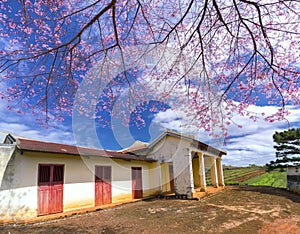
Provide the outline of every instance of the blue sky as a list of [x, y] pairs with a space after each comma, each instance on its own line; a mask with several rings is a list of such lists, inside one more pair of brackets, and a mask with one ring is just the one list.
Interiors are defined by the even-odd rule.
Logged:
[[[145, 120], [145, 124], [137, 128], [131, 120], [128, 126], [122, 124], [122, 119], [117, 116], [110, 117], [104, 110], [98, 115], [106, 115], [106, 118], [111, 120], [110, 126], [103, 126], [92, 118], [87, 117], [69, 116], [64, 116], [64, 120], [60, 122], [56, 121], [50, 122], [48, 127], [46, 128], [36, 121], [36, 117], [32, 115], [30, 110], [22, 110], [26, 114], [19, 114], [14, 111], [7, 110], [7, 106], [15, 105], [12, 103], [7, 103], [5, 99], [0, 99], [0, 132], [7, 133], [12, 133], [21, 136], [38, 140], [69, 144], [74, 144], [93, 147], [97, 147], [116, 150], [127, 147], [132, 144], [135, 140], [139, 140], [148, 142], [153, 140], [166, 128], [185, 133], [193, 134], [199, 140], [225, 150], [229, 153], [224, 157], [223, 162], [228, 165], [243, 165], [256, 164], [263, 165], [271, 160], [275, 158], [272, 136], [275, 131], [282, 131], [290, 127], [300, 127], [300, 107], [292, 106], [286, 106], [292, 113], [288, 117], [289, 123], [285, 121], [279, 122], [267, 123], [262, 118], [255, 122], [246, 117], [239, 116], [237, 114], [233, 116], [233, 124], [229, 126], [229, 137], [223, 146], [224, 139], [215, 139], [210, 137], [208, 133], [196, 128], [192, 125], [188, 127], [182, 127], [182, 123], [187, 122], [186, 117], [181, 110], [173, 110], [169, 109], [170, 105], [160, 102], [155, 99], [146, 104], [138, 103], [136, 104], [146, 107], [146, 110], [140, 113]], [[268, 105], [264, 98], [255, 106], [248, 107], [254, 112], [270, 114], [275, 112], [276, 107]], [[158, 108], [153, 112], [146, 111], [156, 102]], [[0, 47], [3, 47], [8, 42], [0, 38]], [[134, 119], [134, 113], [127, 113], [128, 118]], [[1, 89], [5, 89], [4, 83], [1, 83]], [[240, 129], [238, 125], [244, 126]]]
[[[161, 133], [166, 128], [184, 132], [191, 132], [201, 141], [213, 144], [213, 140], [205, 131], [194, 129], [182, 129], [180, 126], [182, 121], [181, 114], [168, 109], [164, 111], [149, 114], [147, 123], [146, 128], [138, 129], [131, 126], [126, 127], [117, 120], [113, 121], [113, 129], [97, 127], [95, 135], [93, 135], [93, 127], [87, 123], [80, 126], [85, 130], [76, 129], [76, 124], [72, 123], [71, 117], [67, 117], [63, 122], [52, 122], [48, 128], [41, 126], [30, 113], [23, 115], [7, 110], [7, 104], [5, 100], [1, 100], [0, 107], [1, 116], [0, 117], [0, 131], [5, 133], [9, 132], [17, 135], [38, 140], [69, 144], [87, 145], [93, 147], [104, 147], [110, 149], [117, 149], [128, 146], [136, 140], [151, 141]], [[291, 113], [289, 117], [290, 125], [285, 122], [278, 122], [268, 123], [263, 120], [258, 120], [257, 122], [253, 122], [247, 118], [236, 115], [234, 118], [235, 123], [244, 126], [241, 128], [235, 125], [230, 125], [229, 130], [230, 136], [225, 145], [219, 147], [226, 150], [229, 153], [223, 158], [223, 162], [228, 165], [237, 165], [246, 166], [254, 163], [259, 165], [263, 165], [271, 160], [275, 158], [272, 136], [274, 132], [284, 130], [290, 127], [299, 127], [300, 107], [295, 107], [289, 106]], [[254, 110], [267, 113], [273, 112], [275, 107], [269, 106], [250, 106]]]
[[[107, 119], [111, 120], [109, 126], [104, 127], [92, 118], [80, 116], [65, 116], [62, 122], [56, 121], [50, 122], [47, 128], [43, 127], [40, 122], [36, 122], [36, 117], [32, 115], [30, 110], [23, 110], [25, 114], [19, 114], [14, 111], [7, 110], [8, 105], [13, 105], [13, 103], [7, 103], [3, 98], [0, 103], [0, 131], [6, 133], [12, 133], [21, 136], [38, 140], [69, 144], [116, 150], [127, 147], [137, 140], [148, 142], [153, 140], [166, 128], [185, 133], [192, 134], [199, 140], [225, 150], [229, 153], [222, 160], [227, 165], [246, 166], [250, 164], [264, 165], [270, 161], [275, 159], [275, 154], [272, 137], [275, 131], [283, 131], [290, 127], [300, 127], [300, 106], [287, 106], [291, 113], [288, 117], [289, 122], [286, 121], [270, 123], [266, 122], [261, 118], [254, 122], [247, 117], [234, 114], [233, 119], [233, 124], [229, 126], [229, 138], [225, 140], [224, 146], [224, 139], [213, 139], [208, 133], [196, 128], [193, 124], [186, 128], [181, 125], [186, 122], [184, 111], [180, 110], [171, 110], [169, 105], [152, 100], [149, 105], [137, 102], [136, 106], [142, 107], [146, 107], [146, 111], [141, 111], [141, 115], [145, 120], [145, 124], [141, 127], [136, 127], [131, 120], [128, 125], [122, 124], [122, 117], [116, 115], [110, 118], [109, 114], [104, 111], [97, 113], [101, 115], [106, 115]], [[250, 106], [249, 110], [253, 112], [271, 114], [276, 112], [276, 107], [268, 105], [264, 101], [254, 106]], [[153, 112], [148, 112], [147, 107], [151, 108], [155, 102], [158, 108]], [[127, 112], [130, 119], [135, 114]], [[114, 88], [114, 91], [119, 92], [119, 88]], [[238, 125], [244, 126], [241, 129]]]

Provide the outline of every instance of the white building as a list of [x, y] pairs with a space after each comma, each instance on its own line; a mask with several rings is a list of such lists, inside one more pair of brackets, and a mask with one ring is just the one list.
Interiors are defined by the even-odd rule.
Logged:
[[226, 152], [215, 148], [208, 145], [195, 139], [191, 136], [181, 134], [177, 132], [166, 130], [157, 138], [149, 144], [137, 144], [137, 142], [130, 147], [121, 152], [132, 152], [137, 155], [141, 155], [155, 160], [159, 163], [158, 167], [160, 171], [156, 173], [160, 175], [159, 184], [162, 192], [166, 192], [172, 190], [179, 194], [186, 194], [190, 197], [192, 197], [196, 190], [202, 191], [206, 191], [206, 183], [205, 172], [210, 169], [212, 177], [212, 182], [214, 187], [224, 186], [223, 170], [221, 161], [223, 155], [226, 155]]
[[214, 186], [224, 186], [221, 157], [227, 153], [196, 140], [192, 137], [167, 130], [150, 144], [137, 142], [130, 147], [119, 152], [88, 148], [38, 141], [15, 137], [9, 134], [5, 138], [4, 143], [0, 145], [0, 222], [7, 222], [32, 220], [39, 216], [66, 212], [81, 209], [91, 209], [111, 203], [124, 202], [146, 197], [165, 192], [174, 192], [178, 194], [184, 194], [191, 198], [197, 190], [206, 190], [205, 171], [210, 168]]

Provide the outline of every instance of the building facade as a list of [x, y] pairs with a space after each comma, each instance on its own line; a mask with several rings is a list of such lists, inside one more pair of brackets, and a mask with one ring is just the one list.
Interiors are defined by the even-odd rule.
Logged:
[[170, 131], [166, 131], [150, 144], [144, 143], [136, 144], [119, 152], [81, 147], [38, 141], [15, 137], [9, 134], [0, 146], [0, 222], [12, 222], [20, 220], [31, 220], [39, 216], [62, 213], [80, 209], [95, 208], [112, 203], [125, 202], [167, 192], [173, 192], [177, 194], [186, 194], [190, 199], [197, 190], [206, 191], [205, 171], [210, 168], [213, 178], [213, 186], [224, 186], [221, 158], [226, 152], [216, 149], [198, 141], [190, 136], [186, 136]]
[[185, 194], [191, 199], [196, 191], [206, 191], [206, 180], [205, 175], [208, 170], [210, 170], [212, 178], [212, 183], [214, 187], [224, 186], [224, 181], [222, 165], [222, 156], [226, 155], [226, 152], [215, 148], [208, 145], [195, 139], [191, 136], [181, 134], [170, 130], [166, 130], [155, 140], [146, 146], [140, 148], [136, 147], [125, 149], [125, 152], [131, 152], [153, 159], [157, 161], [159, 170], [157, 172], [160, 176], [159, 184], [162, 192], [173, 191], [178, 194]]

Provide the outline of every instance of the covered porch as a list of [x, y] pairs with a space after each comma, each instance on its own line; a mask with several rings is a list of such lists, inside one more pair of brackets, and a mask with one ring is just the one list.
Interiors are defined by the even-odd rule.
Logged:
[[191, 154], [191, 186], [192, 196], [200, 196], [195, 193], [204, 192], [204, 194], [208, 190], [207, 186], [206, 171], [210, 171], [211, 176], [212, 188], [209, 188], [210, 190], [214, 190], [213, 188], [223, 188], [225, 184], [224, 183], [223, 171], [222, 164], [222, 159], [220, 155], [210, 154], [206, 152], [196, 151], [192, 151]]

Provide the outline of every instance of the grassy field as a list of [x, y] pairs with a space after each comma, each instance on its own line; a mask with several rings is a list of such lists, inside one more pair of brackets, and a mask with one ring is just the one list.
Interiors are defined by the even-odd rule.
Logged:
[[281, 188], [286, 188], [286, 172], [280, 172], [279, 170], [275, 170], [275, 171], [265, 173], [261, 175], [254, 177], [243, 182], [241, 184], [247, 185], [262, 186], [269, 186]]
[[[271, 172], [266, 172], [266, 168], [258, 166], [242, 167], [224, 166], [224, 179], [226, 185], [242, 185], [265, 186], [269, 186], [281, 188], [286, 188], [286, 171], [281, 172], [280, 170], [275, 170]], [[211, 183], [211, 179], [210, 170], [206, 174], [207, 184], [210, 185]]]

